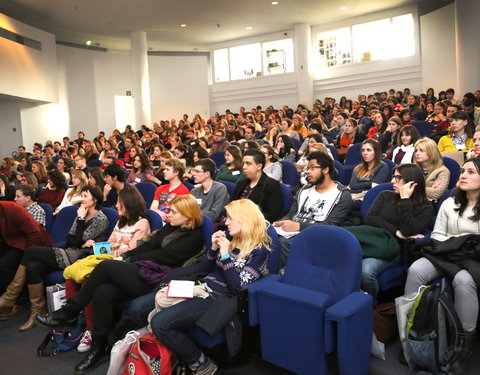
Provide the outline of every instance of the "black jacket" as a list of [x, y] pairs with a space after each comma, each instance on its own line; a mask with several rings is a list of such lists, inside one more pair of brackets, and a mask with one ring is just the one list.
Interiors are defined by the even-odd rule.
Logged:
[[[266, 219], [270, 222], [278, 220], [281, 216], [282, 212], [283, 200], [279, 182], [269, 177], [264, 172], [262, 175], [256, 186], [252, 190], [248, 198], [259, 206]], [[250, 180], [248, 178], [244, 178], [236, 183], [235, 189], [232, 196], [232, 201], [234, 200], [241, 199], [242, 191], [250, 184]]]

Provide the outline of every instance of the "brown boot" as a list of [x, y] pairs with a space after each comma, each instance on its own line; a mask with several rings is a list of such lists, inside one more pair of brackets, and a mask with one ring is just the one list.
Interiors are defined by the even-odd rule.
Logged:
[[29, 319], [23, 325], [19, 327], [19, 331], [25, 331], [30, 329], [35, 326], [34, 322], [34, 318], [38, 315], [45, 313], [45, 306], [46, 304], [44, 294], [44, 286], [43, 281], [42, 283], [32, 284], [28, 284], [29, 297], [31, 304], [31, 313]]
[[7, 288], [4, 294], [0, 298], [0, 309], [5, 309], [14, 307], [15, 303], [23, 288], [25, 284], [26, 280], [26, 270], [25, 266], [21, 265], [18, 268], [14, 278]]

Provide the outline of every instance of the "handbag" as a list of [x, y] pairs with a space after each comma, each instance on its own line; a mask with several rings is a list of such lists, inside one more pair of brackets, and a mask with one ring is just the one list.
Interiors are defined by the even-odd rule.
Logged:
[[61, 308], [66, 302], [66, 296], [65, 283], [61, 284], [57, 284], [46, 287], [46, 291], [47, 303], [48, 312], [51, 313]]
[[136, 331], [131, 331], [127, 333], [123, 339], [116, 342], [111, 351], [110, 357], [110, 361], [107, 373], [107, 375], [121, 375], [126, 366], [126, 362], [130, 351], [133, 344], [141, 337], [148, 334], [147, 326]]

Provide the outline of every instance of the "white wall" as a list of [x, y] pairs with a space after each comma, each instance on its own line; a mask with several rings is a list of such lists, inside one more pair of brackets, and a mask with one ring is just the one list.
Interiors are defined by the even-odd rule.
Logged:
[[455, 26], [455, 4], [452, 3], [444, 7], [420, 17], [421, 32], [423, 91], [430, 87], [434, 88], [436, 94], [440, 91], [451, 87], [457, 90], [456, 63]]
[[209, 68], [208, 61], [206, 56], [149, 56], [148, 58], [150, 81], [151, 104], [152, 112], [152, 122], [157, 122], [162, 119], [181, 119], [184, 113], [189, 114], [189, 118], [193, 118], [194, 113], [198, 113], [203, 117], [210, 117], [209, 87], [208, 86]]
[[[0, 99], [0, 159], [6, 156], [10, 156], [12, 151], [16, 151], [18, 146], [23, 144], [22, 139], [22, 132], [18, 101], [6, 99]], [[17, 128], [14, 133], [13, 128]]]
[[57, 100], [55, 35], [51, 34], [24, 24], [0, 13], [0, 27], [25, 37], [41, 42], [41, 50], [31, 48], [4, 38], [0, 38], [0, 94], [37, 101], [51, 102]]

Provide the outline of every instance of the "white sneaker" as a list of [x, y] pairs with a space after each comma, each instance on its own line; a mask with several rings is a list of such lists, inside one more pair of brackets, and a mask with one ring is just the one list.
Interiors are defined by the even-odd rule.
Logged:
[[81, 353], [83, 353], [89, 351], [91, 347], [92, 342], [91, 331], [87, 330], [83, 333], [83, 334], [78, 347], [77, 346], [77, 351]]

